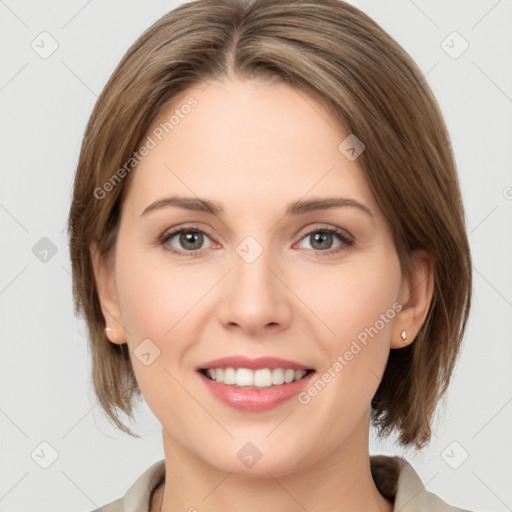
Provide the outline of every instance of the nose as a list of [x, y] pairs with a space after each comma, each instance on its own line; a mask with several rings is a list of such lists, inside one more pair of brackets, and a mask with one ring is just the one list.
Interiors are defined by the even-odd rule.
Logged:
[[286, 285], [286, 277], [280, 265], [272, 256], [271, 251], [264, 250], [252, 261], [242, 252], [234, 254], [232, 271], [226, 277], [222, 291], [221, 306], [218, 310], [219, 318], [223, 326], [229, 329], [237, 328], [252, 336], [272, 332], [277, 332], [288, 327], [292, 317], [291, 302], [293, 295]]

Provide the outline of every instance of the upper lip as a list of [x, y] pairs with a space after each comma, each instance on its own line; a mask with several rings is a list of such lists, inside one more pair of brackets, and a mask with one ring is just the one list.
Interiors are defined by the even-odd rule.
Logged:
[[231, 356], [205, 362], [197, 367], [196, 370], [212, 369], [217, 368], [243, 368], [254, 369], [252, 370], [267, 368], [271, 369], [278, 368], [300, 370], [308, 370], [313, 369], [309, 366], [306, 366], [297, 362], [290, 360], [268, 356], [253, 358], [242, 356]]

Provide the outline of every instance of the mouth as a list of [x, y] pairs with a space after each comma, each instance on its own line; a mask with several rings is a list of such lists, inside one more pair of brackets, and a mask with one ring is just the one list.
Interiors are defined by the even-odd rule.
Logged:
[[261, 368], [254, 370], [245, 368], [221, 367], [202, 368], [197, 371], [202, 382], [213, 397], [231, 408], [236, 409], [244, 413], [262, 413], [286, 404], [290, 404], [291, 400], [303, 391], [316, 373], [313, 369], [300, 370], [279, 368]]
[[289, 384], [299, 381], [316, 371], [312, 369], [304, 369], [282, 368], [283, 367], [253, 369], [241, 367], [237, 368], [229, 367], [218, 367], [216, 368], [200, 368], [198, 371], [208, 379], [218, 383], [240, 388], [251, 389], [261, 389]]
[[232, 356], [206, 362], [195, 368], [206, 388], [211, 394], [215, 398], [226, 405], [243, 412], [259, 413], [273, 409], [283, 404], [288, 403], [306, 387], [316, 373], [315, 369], [294, 361], [267, 356], [254, 359], [243, 356]]

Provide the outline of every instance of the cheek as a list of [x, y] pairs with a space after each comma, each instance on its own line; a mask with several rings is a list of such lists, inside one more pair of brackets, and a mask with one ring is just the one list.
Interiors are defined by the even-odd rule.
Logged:
[[171, 430], [180, 428], [179, 414], [172, 414], [186, 406], [187, 397], [178, 383], [182, 380], [175, 369], [179, 366], [186, 349], [186, 337], [178, 335], [187, 309], [182, 293], [176, 287], [176, 280], [154, 268], [150, 268], [141, 261], [136, 264], [133, 260], [119, 266], [118, 280], [119, 299], [123, 316], [123, 321], [127, 329], [127, 339], [133, 368], [140, 391], [145, 402], [156, 417]]
[[[325, 358], [324, 363], [317, 377], [317, 384], [305, 393], [304, 402], [315, 401], [314, 409], [323, 402], [322, 410], [347, 410], [364, 412], [377, 388], [385, 368], [390, 348], [391, 328], [397, 312], [396, 299], [399, 291], [401, 274], [398, 259], [394, 254], [366, 260], [331, 274], [330, 283], [327, 279], [316, 280], [308, 295], [310, 306], [322, 321], [317, 332], [318, 345]], [[346, 415], [340, 414], [335, 421], [339, 421], [340, 425], [346, 421]], [[321, 289], [330, 289], [329, 293], [320, 294]], [[322, 395], [320, 401], [313, 397]]]
[[[318, 292], [329, 283], [316, 280], [309, 295], [312, 306], [323, 320], [322, 329], [318, 331], [318, 342], [322, 353], [326, 355], [325, 362], [315, 379], [300, 398], [302, 403], [322, 422], [333, 422], [337, 429], [350, 429], [353, 421], [365, 412], [380, 382], [389, 355], [391, 327], [397, 312], [397, 299], [400, 283], [400, 266], [397, 258], [393, 255], [354, 265], [348, 271], [331, 275], [330, 293], [323, 296]], [[345, 411], [351, 411], [353, 416], [348, 417]], [[329, 326], [329, 331], [325, 329], [324, 324]]]
[[118, 282], [119, 300], [125, 324], [132, 335], [147, 337], [153, 337], [157, 340], [163, 340], [176, 324], [182, 320], [209, 287], [209, 279], [204, 280], [200, 274], [193, 274], [194, 270], [163, 264], [159, 259], [158, 264], [142, 252], [129, 258], [119, 259], [118, 264]]
[[[203, 323], [198, 319], [203, 313], [206, 295], [220, 277], [205, 266], [188, 267], [166, 263], [164, 258], [153, 259], [144, 252], [124, 251], [119, 243], [119, 257], [116, 264], [118, 298], [123, 317], [123, 324], [127, 330], [127, 338], [135, 375], [144, 399], [157, 416], [158, 409], [176, 407], [176, 402], [187, 399], [177, 381], [181, 381], [180, 368], [191, 364], [185, 359], [198, 336], [193, 335]], [[140, 354], [150, 352], [149, 357], [139, 359]], [[147, 365], [143, 364], [148, 359], [153, 362]], [[169, 397], [174, 398], [165, 404]]]
[[393, 308], [400, 288], [400, 266], [397, 258], [392, 256], [372, 259], [366, 259], [339, 267], [335, 270], [316, 272], [314, 280], [308, 281], [307, 286], [302, 285], [304, 301], [323, 329], [321, 339], [326, 340], [328, 346], [342, 347], [346, 342], [356, 338], [364, 339], [364, 334], [371, 330], [374, 338], [388, 332], [396, 312]]

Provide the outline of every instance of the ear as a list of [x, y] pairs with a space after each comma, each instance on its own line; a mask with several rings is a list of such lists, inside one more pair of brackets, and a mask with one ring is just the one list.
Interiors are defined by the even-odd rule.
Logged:
[[122, 317], [120, 308], [117, 297], [117, 292], [115, 284], [115, 275], [113, 261], [113, 257], [106, 257], [101, 255], [95, 243], [92, 243], [90, 250], [91, 258], [95, 280], [101, 308], [105, 320], [105, 324], [108, 330], [105, 333], [106, 337], [113, 343], [118, 344], [126, 343], [126, 333], [122, 323]]
[[[402, 282], [399, 294], [398, 301], [402, 308], [395, 318], [392, 330], [391, 348], [402, 348], [410, 344], [417, 335], [425, 321], [432, 298], [434, 285], [433, 264], [433, 257], [426, 251], [421, 249], [413, 252], [410, 256], [410, 272], [408, 276], [403, 276]], [[406, 334], [406, 339], [401, 338], [404, 330]]]

